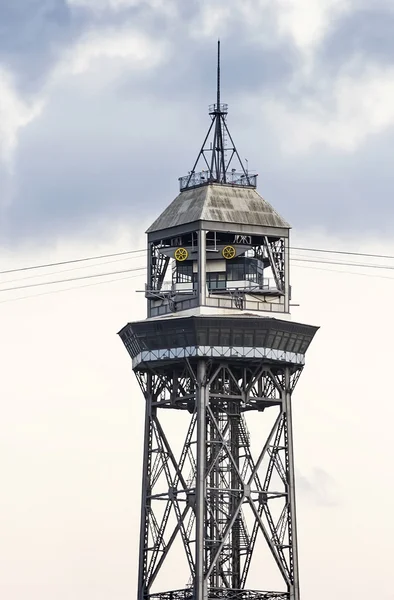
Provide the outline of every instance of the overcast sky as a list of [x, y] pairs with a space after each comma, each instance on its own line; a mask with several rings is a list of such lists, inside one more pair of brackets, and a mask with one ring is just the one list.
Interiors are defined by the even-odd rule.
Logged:
[[[387, 0], [0, 0], [0, 270], [145, 247], [144, 231], [178, 192], [178, 177], [190, 171], [209, 124], [208, 105], [215, 101], [216, 40], [222, 40], [222, 100], [229, 103], [229, 127], [240, 153], [259, 174], [258, 190], [292, 225], [296, 245], [394, 255], [394, 227], [392, 149], [394, 141], [394, 4]], [[0, 594], [9, 600], [124, 600], [135, 597], [143, 402], [132, 375], [130, 361], [115, 333], [128, 321], [145, 317], [144, 275], [134, 271], [130, 279], [58, 293], [63, 288], [92, 284], [93, 280], [0, 293], [1, 408], [0, 431]], [[393, 322], [389, 312], [393, 304], [394, 282], [390, 270], [350, 274], [340, 267], [293, 264], [294, 318], [322, 326], [311, 349], [294, 400], [302, 600], [394, 599], [390, 578], [394, 536], [391, 426], [394, 414], [391, 387]], [[144, 266], [144, 257], [72, 271], [79, 264], [51, 269], [57, 275], [25, 280], [37, 272], [1, 275], [1, 288], [39, 282]]]

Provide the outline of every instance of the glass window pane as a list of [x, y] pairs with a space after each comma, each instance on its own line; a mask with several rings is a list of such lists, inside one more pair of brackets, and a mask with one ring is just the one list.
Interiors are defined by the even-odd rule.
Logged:
[[244, 337], [244, 346], [251, 347], [253, 346], [253, 332], [245, 332]]
[[273, 343], [275, 334], [271, 332], [269, 332], [267, 336], [266, 346], [269, 348], [271, 348], [273, 347]]
[[301, 344], [301, 340], [299, 339], [297, 339], [294, 344], [292, 352], [293, 351], [295, 353], [299, 353], [300, 351]]
[[231, 333], [230, 329], [222, 329], [221, 332], [221, 344], [224, 346], [229, 346], [230, 344]]
[[233, 346], [243, 346], [243, 337], [242, 332], [233, 331]]
[[209, 345], [214, 346], [220, 345], [219, 344], [219, 329], [215, 329], [211, 328], [209, 332]]
[[265, 336], [266, 336], [265, 332], [262, 332], [256, 331], [255, 336], [255, 342], [257, 347], [264, 347], [265, 343]]

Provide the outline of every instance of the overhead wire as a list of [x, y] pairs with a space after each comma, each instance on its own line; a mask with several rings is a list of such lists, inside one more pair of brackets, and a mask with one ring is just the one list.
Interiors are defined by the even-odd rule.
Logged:
[[[2, 285], [10, 283], [17, 283], [24, 280], [37, 277], [48, 277], [62, 273], [87, 268], [96, 268], [106, 264], [125, 261], [134, 258], [141, 258], [142, 256], [137, 257], [136, 253], [147, 252], [144, 249], [93, 256], [54, 263], [48, 263], [41, 265], [35, 265], [18, 269], [13, 269], [0, 272], [0, 274], [15, 272], [61, 265], [79, 263], [85, 261], [89, 261], [118, 256], [132, 255], [118, 260], [101, 262], [94, 265], [89, 265], [38, 275], [29, 276], [24, 278], [2, 282]], [[306, 258], [301, 255], [291, 256], [291, 262], [298, 262], [315, 263], [321, 265], [334, 265], [348, 268], [347, 271], [336, 269], [326, 269], [322, 267], [309, 267], [312, 269], [343, 273], [347, 272], [354, 275], [369, 276], [374, 276], [367, 273], [361, 273], [349, 270], [351, 268], [394, 270], [394, 265], [382, 265], [367, 263], [321, 260], [316, 257], [310, 258]], [[0, 287], [0, 292], [10, 292], [37, 287], [53, 285], [113, 275], [136, 272], [137, 271], [146, 271], [146, 267], [139, 267], [135, 268], [127, 269], [90, 274], [79, 277], [74, 277], [57, 280], [45, 281], [23, 285], [17, 285], [6, 288]], [[377, 258], [394, 259], [394, 256], [363, 253], [358, 253], [321, 249], [298, 247], [294, 247], [294, 249], [315, 252], [326, 252], [337, 254], [366, 256]], [[376, 276], [377, 277], [387, 279], [394, 279], [394, 277], [382, 276]], [[308, 268], [306, 265], [293, 265], [296, 267], [301, 267]], [[110, 281], [113, 282], [124, 278], [117, 278]], [[83, 286], [77, 286], [69, 289], [76, 289]], [[25, 297], [35, 297], [37, 294]]]
[[333, 265], [337, 265], [349, 267], [367, 268], [389, 270], [394, 270], [394, 265], [380, 265], [364, 263], [358, 263], [335, 261], [330, 261], [314, 259], [291, 257], [290, 261], [324, 264]]
[[[61, 274], [62, 273], [71, 272], [82, 269], [99, 267], [103, 265], [116, 263], [134, 259], [137, 258], [141, 258], [143, 257], [134, 255], [129, 257], [114, 260], [101, 262], [95, 265], [88, 265], [70, 268], [49, 273], [30, 275], [26, 277], [8, 280], [0, 282], [0, 285], [15, 283], [38, 277], [48, 277]], [[393, 270], [394, 266], [386, 265], [380, 265], [363, 263], [336, 261], [320, 260], [316, 258], [306, 258], [300, 255], [290, 257], [292, 262], [303, 262], [353, 267], [365, 268], [382, 269]], [[4, 289], [0, 288], [0, 291], [10, 291], [11, 288]]]
[[301, 265], [297, 264], [292, 267], [299, 268], [308, 269], [335, 273], [347, 275], [351, 275], [368, 277], [373, 278], [390, 280], [394, 281], [394, 277], [391, 277], [387, 275], [377, 275], [369, 273], [362, 273], [354, 271], [335, 269], [326, 268], [322, 267], [317, 267], [306, 265]]
[[132, 275], [125, 277], [121, 277], [109, 280], [74, 286], [57, 290], [51, 290], [46, 292], [42, 292], [37, 294], [32, 294], [15, 298], [11, 298], [3, 300], [0, 300], [0, 304], [29, 299], [47, 295], [65, 292], [94, 286], [101, 285], [123, 281], [143, 276], [143, 273], [136, 275]]
[[62, 273], [71, 272], [78, 270], [97, 268], [103, 265], [112, 264], [129, 260], [133, 260], [137, 258], [143, 258], [139, 256], [134, 255], [128, 257], [119, 259], [101, 262], [94, 265], [90, 264], [82, 266], [74, 267], [67, 269], [58, 270], [54, 272], [42, 274], [29, 275], [26, 277], [20, 277], [20, 278], [3, 281], [0, 281], [1, 285], [17, 282], [24, 281], [30, 279], [42, 277], [49, 277], [54, 275], [58, 275]]
[[[136, 267], [138, 268], [125, 269], [117, 271], [111, 271], [104, 273], [98, 273], [86, 275], [79, 277], [50, 281], [45, 281], [36, 283], [32, 283], [24, 285], [18, 285], [6, 288], [0, 287], [0, 292], [6, 292], [33, 287], [56, 284], [92, 278], [125, 273], [136, 271], [142, 271], [146, 270], [146, 267]], [[296, 257], [292, 257], [291, 262], [305, 262], [309, 263], [333, 265], [356, 268], [368, 268], [384, 270], [394, 270], [394, 265], [380, 265], [364, 263], [318, 260], [313, 258], [312, 259]], [[60, 274], [58, 273], [73, 271], [82, 267], [77, 267], [74, 269], [70, 269], [43, 275], [46, 277]], [[103, 264], [107, 264], [115, 262], [121, 262], [129, 259], [121, 259], [116, 261], [108, 261], [93, 266], [98, 267]], [[8, 280], [2, 284], [12, 283], [22, 281], [31, 277], [29, 277], [16, 280]]]
[[107, 276], [117, 274], [121, 274], [128, 273], [136, 271], [145, 271], [147, 267], [139, 267], [139, 268], [119, 270], [120, 271], [112, 271], [104, 273], [92, 274], [79, 277], [58, 280], [46, 282], [41, 282], [19, 286], [16, 286], [8, 288], [1, 288], [0, 292], [6, 292], [13, 291], [35, 287], [57, 284], [88, 279]]
[[386, 259], [390, 259], [394, 260], [394, 255], [389, 255], [375, 254], [359, 252], [351, 251], [334, 250], [328, 249], [318, 249], [314, 248], [302, 247], [290, 246], [290, 249], [307, 251], [314, 252], [329, 253], [347, 255], [378, 258]]
[[[86, 275], [80, 277], [76, 277], [57, 280], [40, 282], [18, 286], [14, 286], [7, 288], [0, 288], [0, 292], [8, 292], [17, 291], [23, 289], [30, 289], [35, 287], [39, 287], [53, 285], [78, 281], [100, 277], [104, 277], [112, 275], [131, 273], [138, 271], [142, 272], [146, 271], [146, 267], [138, 267], [136, 268], [126, 269]], [[293, 265], [297, 267], [309, 268], [317, 270], [323, 270], [340, 273], [346, 273], [354, 275], [368, 276], [394, 280], [394, 277], [382, 276], [375, 276], [368, 273], [361, 273], [347, 270], [347, 271], [336, 269], [326, 269], [323, 267], [313, 267], [305, 265]], [[347, 266], [346, 263], [342, 263], [319, 261], [305, 261], [308, 262], [315, 262], [319, 264], [336, 264], [342, 266]], [[351, 266], [364, 268], [363, 265], [352, 264]], [[379, 269], [386, 268], [375, 265], [368, 265]], [[111, 280], [116, 281], [117, 279]]]
[[24, 267], [17, 268], [0, 271], [0, 275], [30, 270], [39, 269], [76, 263], [87, 261], [97, 260], [105, 258], [109, 258], [117, 256], [146, 252], [146, 249], [141, 249], [137, 250], [133, 250], [114, 253], [92, 256], [85, 257], [74, 259], [56, 262], [40, 264], [36, 265], [31, 265]]
[[[54, 294], [86, 288], [94, 286], [119, 282], [135, 278], [142, 277], [145, 273], [140, 273], [136, 275], [131, 275], [124, 277], [120, 277], [109, 280], [74, 286], [57, 290], [52, 290], [36, 294], [32, 294], [15, 298], [9, 298], [4, 300], [0, 300], [0, 304], [24, 300]], [[376, 275], [368, 273], [363, 273], [318, 267], [303, 265], [293, 265], [297, 268], [309, 269], [314, 270], [350, 275], [355, 275], [390, 280], [394, 281], [394, 277], [380, 275]], [[80, 278], [74, 278], [66, 281], [74, 281]]]
[[[79, 263], [86, 261], [100, 260], [102, 259], [141, 253], [146, 253], [146, 248], [134, 250], [84, 257], [55, 262], [33, 265], [29, 265], [22, 267], [4, 270], [0, 271], [0, 275], [13, 273], [37, 269], [41, 269], [69, 264]], [[334, 250], [323, 248], [313, 248], [297, 246], [290, 246], [290, 249], [309, 252], [314, 252], [334, 254], [339, 254], [353, 256], [360, 256], [372, 258], [376, 258], [394, 260], [394, 255], [389, 255], [359, 252], [339, 250]]]

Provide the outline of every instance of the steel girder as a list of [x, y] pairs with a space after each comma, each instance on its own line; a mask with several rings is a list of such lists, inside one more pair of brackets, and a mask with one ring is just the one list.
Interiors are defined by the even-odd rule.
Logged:
[[[275, 592], [265, 592], [253, 590], [241, 590], [225, 589], [221, 588], [217, 589], [211, 588], [209, 592], [208, 600], [288, 600], [289, 596], [287, 593]], [[185, 588], [185, 589], [156, 593], [149, 596], [149, 600], [194, 600], [194, 592], [192, 588]]]
[[[138, 600], [152, 598], [165, 600], [225, 598], [249, 600], [281, 599], [298, 600], [298, 568], [295, 520], [294, 464], [292, 444], [291, 395], [302, 369], [299, 365], [265, 364], [259, 361], [254, 366], [228, 360], [197, 361], [193, 363], [186, 359], [175, 365], [137, 371], [136, 375], [145, 396], [146, 408]], [[283, 582], [283, 592], [248, 590], [248, 577], [259, 535], [264, 539]], [[172, 550], [177, 539], [181, 540], [187, 566], [184, 591], [155, 592], [155, 583]], [[167, 433], [162, 417], [169, 414], [164, 408], [181, 411], [187, 425], [181, 449], [176, 451], [172, 438], [175, 432]], [[246, 416], [258, 413], [271, 423], [269, 431], [258, 447], [252, 447]]]

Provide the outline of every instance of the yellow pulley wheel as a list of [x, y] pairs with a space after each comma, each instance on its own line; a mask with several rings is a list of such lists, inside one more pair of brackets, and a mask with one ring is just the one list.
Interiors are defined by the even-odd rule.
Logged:
[[225, 259], [231, 259], [235, 257], [236, 255], [236, 251], [234, 247], [230, 245], [228, 245], [224, 247], [222, 251], [222, 254]]
[[188, 258], [189, 254], [187, 250], [185, 248], [179, 247], [175, 252], [175, 259], [180, 262], [184, 261]]

